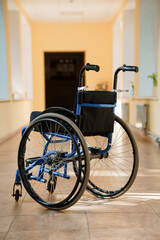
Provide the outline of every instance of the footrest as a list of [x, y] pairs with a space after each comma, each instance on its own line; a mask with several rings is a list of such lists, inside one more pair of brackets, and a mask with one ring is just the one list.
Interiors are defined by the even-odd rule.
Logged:
[[[33, 163], [37, 160], [41, 158], [40, 156], [38, 157], [30, 158], [25, 160], [26, 164], [28, 165]], [[39, 165], [41, 165], [40, 163]], [[37, 163], [37, 165], [38, 165], [38, 164]]]
[[90, 150], [92, 154], [96, 154], [100, 152], [98, 151], [102, 149], [98, 148], [90, 148]]

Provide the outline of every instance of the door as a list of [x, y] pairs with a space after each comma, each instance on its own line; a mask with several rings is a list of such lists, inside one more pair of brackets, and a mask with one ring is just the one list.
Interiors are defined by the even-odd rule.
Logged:
[[79, 75], [80, 68], [84, 66], [84, 52], [48, 52], [46, 53], [45, 54], [45, 92], [46, 104], [46, 108], [54, 106], [62, 107], [66, 108], [70, 110], [73, 110], [76, 91], [77, 91]]

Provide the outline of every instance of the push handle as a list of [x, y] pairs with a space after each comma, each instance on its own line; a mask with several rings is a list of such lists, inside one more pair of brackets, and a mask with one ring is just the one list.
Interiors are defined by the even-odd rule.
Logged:
[[127, 71], [131, 71], [138, 72], [139, 70], [137, 66], [128, 66], [124, 64], [122, 67], [122, 71], [124, 72]]
[[79, 80], [78, 87], [82, 87], [83, 85], [83, 77], [85, 69], [87, 71], [93, 70], [97, 72], [101, 69], [100, 68], [98, 65], [93, 65], [89, 63], [86, 64], [86, 65], [81, 68], [79, 76]]
[[113, 90], [116, 90], [117, 88], [117, 77], [119, 72], [121, 71], [125, 72], [126, 71], [133, 71], [137, 73], [139, 70], [140, 69], [136, 66], [128, 66], [124, 64], [123, 66], [118, 68], [115, 72], [114, 75]]
[[85, 67], [85, 70], [88, 71], [93, 70], [97, 72], [99, 72], [100, 68], [98, 65], [92, 65], [89, 63], [87, 63]]

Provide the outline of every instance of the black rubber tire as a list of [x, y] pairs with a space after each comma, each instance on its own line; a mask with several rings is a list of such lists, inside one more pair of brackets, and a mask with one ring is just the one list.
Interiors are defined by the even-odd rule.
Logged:
[[[77, 126], [69, 119], [59, 114], [53, 113], [48, 113], [41, 115], [33, 120], [27, 128], [24, 133], [19, 146], [18, 157], [18, 166], [20, 175], [24, 186], [26, 190], [32, 198], [40, 204], [47, 208], [54, 210], [61, 210], [70, 207], [78, 201], [82, 195], [86, 188], [89, 177], [90, 165], [90, 161], [88, 149], [84, 138], [81, 132]], [[35, 185], [42, 182], [31, 180], [32, 171], [26, 173], [25, 158], [27, 155], [27, 151], [28, 145], [32, 140], [32, 133], [36, 134], [37, 129], [49, 126], [49, 122], [51, 125], [57, 124], [59, 127], [54, 131], [60, 131], [61, 134], [65, 133], [66, 135], [70, 137], [72, 145], [74, 142], [75, 146], [76, 156], [76, 160], [68, 157], [67, 160], [69, 159], [71, 161], [67, 164], [67, 168], [70, 162], [73, 168], [69, 170], [73, 172], [69, 179], [74, 179], [73, 187], [70, 190], [69, 186], [68, 189], [72, 192], [62, 194], [62, 192], [60, 197], [64, 197], [65, 198], [60, 200], [58, 199], [47, 200], [48, 198], [40, 196], [40, 191], [38, 187], [36, 188], [32, 182], [36, 183]], [[78, 175], [74, 173], [73, 166], [73, 161], [76, 161], [79, 166], [79, 170]], [[57, 184], [60, 184], [60, 180], [63, 181], [63, 177], [57, 177], [56, 190], [49, 196], [54, 196], [56, 191], [58, 191], [59, 187]], [[56, 157], [59, 156], [59, 151], [55, 150]], [[47, 191], [47, 186], [45, 186], [46, 194], [50, 192]], [[81, 149], [83, 152], [83, 158], [80, 152]], [[59, 164], [62, 164], [63, 160], [61, 160]], [[79, 140], [76, 143], [75, 138]], [[62, 151], [63, 146], [59, 149]], [[56, 140], [55, 140], [53, 144], [56, 144]], [[41, 184], [47, 184], [48, 180], [47, 182]], [[63, 128], [64, 128], [64, 132], [62, 133]], [[59, 144], [57, 140], [57, 146]], [[42, 129], [40, 132], [43, 133]], [[39, 139], [36, 143], [38, 144]], [[49, 128], [47, 130], [49, 133]], [[32, 154], [31, 157], [32, 160]]]
[[15, 201], [19, 202], [18, 201], [20, 196], [19, 191], [19, 189], [17, 189], [15, 193]]
[[[137, 145], [133, 134], [128, 125], [119, 117], [115, 115], [115, 124], [118, 124], [119, 128], [119, 134], [123, 133], [122, 136], [116, 136], [115, 139], [116, 143], [112, 142], [111, 148], [106, 156], [107, 157], [103, 157], [96, 159], [91, 159], [90, 168], [90, 178], [87, 186], [87, 190], [92, 194], [97, 197], [102, 198], [115, 198], [120, 196], [130, 189], [136, 177], [138, 169], [139, 162], [139, 158]], [[104, 170], [104, 166], [102, 167], [102, 171], [100, 170], [96, 172], [92, 169], [95, 168], [100, 169], [96, 166], [101, 165], [106, 165]], [[124, 144], [119, 144], [121, 137]], [[112, 183], [111, 182], [111, 177], [114, 185], [111, 189]], [[123, 149], [128, 147], [128, 154], [126, 150]], [[116, 188], [116, 184], [121, 187]], [[117, 133], [114, 131], [113, 135]], [[129, 169], [127, 171], [127, 164]], [[102, 151], [104, 148], [102, 146]], [[118, 182], [113, 182], [116, 180]], [[102, 184], [105, 186], [103, 188]], [[93, 170], [95, 173], [94, 175]], [[87, 143], [87, 137], [86, 140]], [[124, 164], [125, 162], [126, 166]], [[93, 143], [93, 138], [92, 141]], [[117, 158], [116, 156], [117, 153]], [[123, 156], [124, 153], [124, 158]]]

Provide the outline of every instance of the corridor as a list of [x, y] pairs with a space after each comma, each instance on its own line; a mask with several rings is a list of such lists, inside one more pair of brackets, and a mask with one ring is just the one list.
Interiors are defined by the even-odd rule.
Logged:
[[25, 192], [23, 187], [23, 195], [17, 204], [11, 195], [17, 164], [17, 152], [20, 139], [20, 134], [16, 135], [9, 140], [0, 144], [0, 219], [0, 239], [4, 239], [9, 240], [13, 239], [17, 240], [40, 239], [51, 240], [58, 239], [68, 239], [101, 240], [105, 239], [124, 240], [128, 239], [149, 240], [160, 240], [160, 156], [160, 149], [153, 143], [145, 137], [137, 133], [136, 138], [138, 145], [140, 157], [140, 162], [138, 174], [135, 182], [129, 191], [118, 199], [110, 200], [97, 199], [87, 192], [85, 192], [82, 198], [73, 206], [65, 211], [57, 212], [45, 209], [29, 197]]

